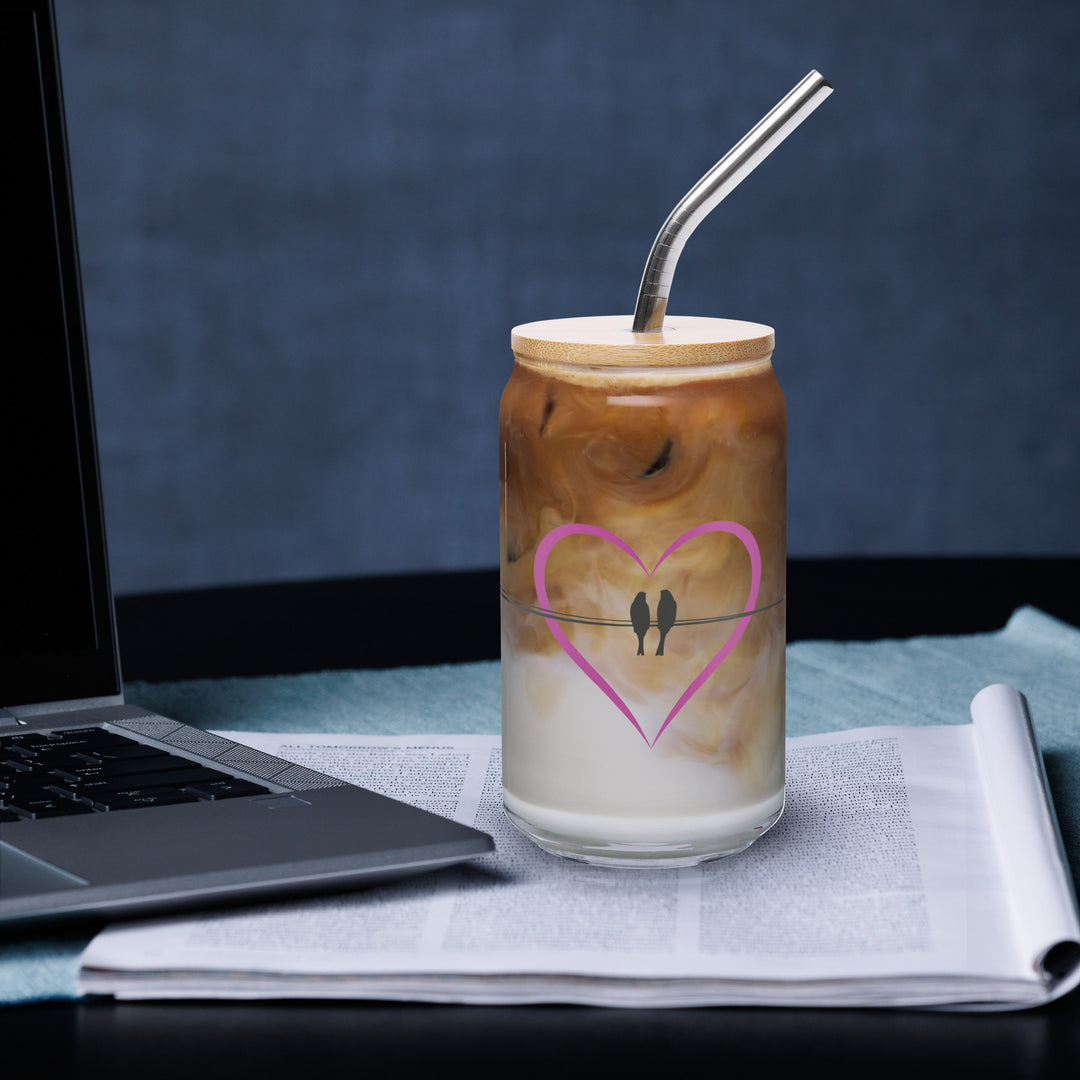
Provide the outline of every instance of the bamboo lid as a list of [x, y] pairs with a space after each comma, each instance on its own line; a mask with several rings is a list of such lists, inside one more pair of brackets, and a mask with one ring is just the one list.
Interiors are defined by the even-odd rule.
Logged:
[[774, 349], [774, 332], [771, 327], [758, 323], [718, 318], [667, 316], [662, 330], [635, 334], [632, 330], [632, 315], [585, 317], [540, 321], [519, 325], [511, 330], [513, 353], [533, 360], [592, 366], [670, 366], [709, 365], [736, 361], [759, 360], [769, 357]]

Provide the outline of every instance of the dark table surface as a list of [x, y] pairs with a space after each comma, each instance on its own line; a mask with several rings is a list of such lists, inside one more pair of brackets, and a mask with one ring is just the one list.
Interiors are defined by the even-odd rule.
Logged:
[[[704, 1009], [622, 1010], [556, 1006], [507, 1008], [316, 1002], [45, 1003], [0, 1009], [0, 1054], [5, 1077], [123, 1077], [143, 1072], [154, 1079], [246, 1076], [263, 1069], [303, 1077], [391, 1070], [395, 1079], [469, 1067], [519, 1078], [618, 1073], [652, 1077], [690, 1069], [757, 1078], [803, 1074], [867, 1075], [875, 1079], [904, 1076], [1038, 1077], [1072, 1073], [1080, 1062], [1080, 993], [1022, 1013], [975, 1015], [889, 1010]], [[479, 571], [223, 588], [119, 598], [116, 604], [125, 679], [163, 680], [496, 659], [498, 655], [497, 572]], [[1080, 558], [890, 558], [794, 560], [789, 564], [789, 638], [864, 639], [1000, 629], [1015, 608], [1026, 603], [1080, 626]], [[416, 633], [418, 613], [435, 611], [452, 630], [438, 635]]]
[[[495, 659], [499, 656], [498, 571], [474, 571], [244, 586], [122, 597], [116, 602], [124, 679], [164, 680], [235, 675], [262, 675], [329, 669], [369, 668]], [[1075, 625], [1080, 625], [1080, 558], [852, 558], [791, 560], [788, 569], [788, 639], [826, 638], [867, 640], [923, 634], [966, 633], [999, 629], [1017, 607], [1028, 603]], [[439, 634], [420, 633], [418, 629], [435, 618], [446, 628]]]

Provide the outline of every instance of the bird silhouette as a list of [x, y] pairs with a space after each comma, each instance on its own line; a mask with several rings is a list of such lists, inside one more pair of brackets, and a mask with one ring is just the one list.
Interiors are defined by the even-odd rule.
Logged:
[[637, 655], [644, 655], [644, 638], [651, 625], [651, 615], [645, 592], [643, 591], [637, 594], [631, 605], [630, 612], [631, 622], [638, 639], [638, 646]]
[[656, 655], [660, 656], [664, 655], [664, 647], [666, 636], [676, 620], [677, 604], [670, 590], [663, 589], [657, 605], [657, 623], [660, 633], [660, 637]]

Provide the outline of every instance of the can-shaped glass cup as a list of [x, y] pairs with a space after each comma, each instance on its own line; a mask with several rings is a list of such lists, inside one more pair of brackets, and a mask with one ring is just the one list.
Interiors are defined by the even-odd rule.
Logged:
[[785, 728], [786, 405], [772, 367], [773, 331], [769, 326], [735, 320], [669, 316], [660, 332], [633, 334], [629, 317], [609, 316], [531, 322], [512, 330], [514, 366], [500, 404], [502, 707], [504, 807], [512, 823], [548, 852], [588, 862], [629, 867], [684, 866], [742, 851], [776, 822], [783, 808]]

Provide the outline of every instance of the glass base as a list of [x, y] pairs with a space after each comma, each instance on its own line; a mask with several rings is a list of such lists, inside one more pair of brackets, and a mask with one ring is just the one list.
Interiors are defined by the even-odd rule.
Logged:
[[504, 810], [509, 821], [522, 833], [545, 851], [560, 857], [593, 865], [631, 869], [663, 869], [687, 867], [737, 854], [745, 850], [773, 826], [782, 814], [784, 803], [782, 798], [775, 810], [761, 823], [731, 835], [685, 842], [631, 841], [596, 841], [562, 835], [533, 825], [504, 804]]

